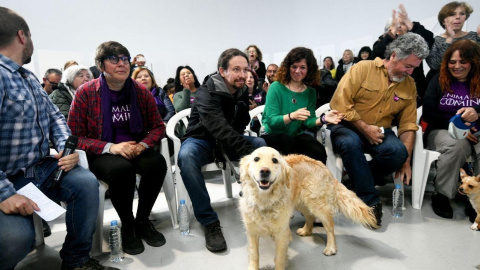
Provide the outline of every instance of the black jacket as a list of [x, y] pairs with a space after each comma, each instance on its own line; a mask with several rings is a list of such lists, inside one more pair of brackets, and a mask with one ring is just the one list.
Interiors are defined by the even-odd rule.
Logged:
[[254, 145], [247, 141], [242, 135], [247, 125], [250, 121], [248, 92], [247, 87], [237, 90], [234, 95], [230, 93], [223, 79], [220, 74], [215, 74], [210, 77], [206, 83], [199, 88], [194, 102], [192, 108], [188, 126], [184, 138], [191, 137], [211, 141], [215, 141], [221, 144], [225, 150], [234, 151], [237, 155], [241, 156], [249, 154], [255, 150]]
[[337, 87], [338, 82], [334, 79], [333, 79], [331, 74], [329, 70], [323, 69], [320, 70], [321, 74], [321, 83], [320, 85], [315, 87], [316, 91], [316, 108], [318, 108], [323, 105], [330, 102], [331, 99]]
[[[336, 69], [336, 75], [335, 80], [338, 82], [340, 82], [341, 78], [343, 77], [345, 73], [343, 69], [344, 63], [343, 59], [341, 59], [338, 61], [338, 65]], [[352, 66], [355, 65], [356, 61], [356, 58], [352, 59]]]

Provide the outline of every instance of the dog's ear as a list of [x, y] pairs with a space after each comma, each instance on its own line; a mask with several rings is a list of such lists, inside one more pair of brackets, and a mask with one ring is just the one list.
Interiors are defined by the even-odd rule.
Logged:
[[292, 176], [293, 170], [289, 165], [285, 159], [284, 159], [282, 155], [280, 158], [280, 161], [282, 165], [282, 173], [284, 177], [285, 181], [285, 183], [289, 188], [290, 184], [290, 180]]
[[462, 167], [461, 169], [460, 167], [460, 175], [461, 179], [462, 179], [467, 176], [468, 176]]
[[240, 176], [240, 182], [243, 182], [243, 178], [244, 180], [246, 176], [247, 178], [248, 173], [248, 169], [249, 165], [250, 155], [245, 155], [240, 161], [240, 166], [239, 170]]
[[479, 175], [475, 177], [475, 180], [478, 182], [480, 182], [480, 175]]

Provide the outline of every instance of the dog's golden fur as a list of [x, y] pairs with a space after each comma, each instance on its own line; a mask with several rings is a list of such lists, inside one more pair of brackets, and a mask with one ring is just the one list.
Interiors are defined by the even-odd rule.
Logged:
[[459, 188], [460, 193], [468, 196], [471, 203], [477, 214], [473, 224], [472, 224], [470, 228], [477, 231], [480, 230], [480, 175], [476, 176], [468, 176], [463, 169], [460, 169], [460, 174], [462, 182], [461, 186]]
[[320, 219], [327, 233], [327, 243], [323, 253], [327, 255], [334, 255], [337, 251], [334, 233], [334, 214], [339, 211], [353, 221], [370, 228], [377, 228], [376, 219], [371, 209], [353, 193], [335, 179], [323, 163], [302, 155], [291, 155], [283, 157], [275, 149], [268, 147], [262, 147], [242, 159], [240, 163], [240, 179], [242, 184], [243, 196], [240, 200], [239, 207], [247, 233], [248, 241], [249, 269], [259, 269], [259, 238], [265, 236], [272, 236], [276, 244], [275, 269], [284, 269], [288, 246], [291, 236], [289, 222], [294, 208], [302, 212], [306, 220], [304, 227], [297, 230], [297, 235], [304, 236], [312, 234], [313, 223], [315, 218]]

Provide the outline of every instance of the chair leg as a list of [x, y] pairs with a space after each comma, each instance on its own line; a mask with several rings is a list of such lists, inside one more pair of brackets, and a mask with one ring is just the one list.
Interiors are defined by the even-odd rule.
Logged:
[[172, 223], [173, 228], [177, 228], [178, 227], [177, 216], [177, 199], [175, 195], [175, 191], [174, 186], [173, 177], [170, 171], [171, 170], [168, 170], [163, 184], [163, 188], [167, 203], [170, 212]]
[[33, 215], [33, 219], [35, 230], [35, 246], [39, 246], [43, 244], [44, 244], [43, 226], [41, 217], [34, 213]]
[[231, 170], [229, 166], [226, 166], [225, 170], [222, 170], [222, 174], [224, 182], [225, 189], [227, 198], [233, 198], [232, 193], [231, 173]]
[[93, 236], [93, 241], [92, 245], [91, 254], [93, 256], [97, 256], [102, 255], [103, 249], [103, 225], [104, 209], [105, 197], [105, 193], [108, 188], [108, 185], [104, 182], [100, 180], [99, 181], [99, 209], [97, 215], [96, 224], [96, 228], [95, 232]]

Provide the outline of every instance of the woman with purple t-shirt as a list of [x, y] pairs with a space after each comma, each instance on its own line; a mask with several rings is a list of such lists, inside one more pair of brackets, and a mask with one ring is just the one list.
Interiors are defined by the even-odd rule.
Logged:
[[[432, 197], [432, 207], [436, 215], [446, 218], [453, 218], [453, 212], [449, 200], [454, 198], [457, 191], [457, 185], [459, 177], [459, 170], [469, 156], [474, 155], [475, 159], [474, 171], [476, 175], [480, 173], [480, 147], [479, 140], [480, 122], [477, 114], [480, 110], [480, 46], [469, 40], [459, 40], [452, 44], [445, 53], [441, 66], [440, 72], [430, 83], [425, 96], [423, 107], [423, 118], [428, 125], [425, 135], [428, 148], [441, 153], [436, 165], [437, 171], [435, 182], [435, 191]], [[471, 123], [471, 130], [466, 139], [457, 140], [449, 136], [448, 131], [449, 119], [457, 114], [461, 114], [462, 121]]]
[[[79, 136], [78, 148], [86, 151], [90, 169], [98, 178], [109, 184], [110, 195], [111, 201], [121, 220], [122, 244], [124, 252], [133, 255], [138, 254], [144, 251], [142, 239], [150, 246], [158, 247], [165, 244], [165, 238], [149, 220], [149, 215], [161, 189], [167, 169], [166, 162], [162, 155], [153, 149], [165, 135], [165, 126], [161, 118], [152, 94], [129, 76], [130, 72], [130, 55], [127, 49], [118, 42], [111, 41], [103, 43], [98, 47], [95, 59], [96, 65], [102, 73], [99, 78], [84, 84], [77, 89], [75, 98], [71, 106], [68, 123], [73, 135]], [[138, 204], [136, 216], [133, 215], [133, 205], [136, 182], [136, 174], [140, 174], [141, 178], [138, 190]]]

